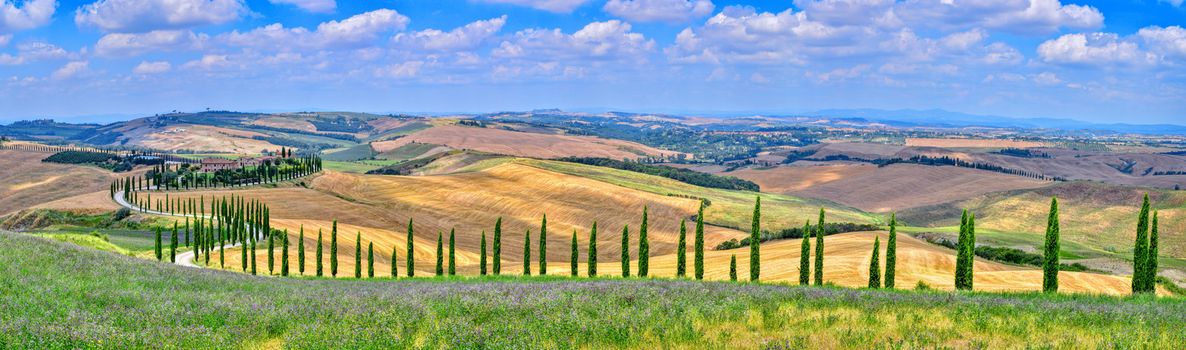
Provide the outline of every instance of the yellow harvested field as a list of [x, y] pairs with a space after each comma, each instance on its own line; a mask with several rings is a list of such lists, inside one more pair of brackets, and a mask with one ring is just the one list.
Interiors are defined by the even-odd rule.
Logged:
[[923, 147], [962, 148], [1033, 148], [1046, 146], [1042, 142], [996, 139], [976, 139], [954, 138], [906, 138], [905, 142], [906, 146]]
[[32, 207], [41, 207], [88, 211], [107, 209], [115, 209], [110, 200], [103, 202], [92, 195], [97, 192], [107, 193], [109, 184], [116, 179], [135, 174], [142, 174], [143, 170], [126, 173], [116, 173], [95, 167], [49, 163], [40, 161], [53, 153], [0, 150], [0, 215]]
[[643, 156], [658, 156], [676, 153], [662, 150], [632, 142], [585, 136], [557, 135], [522, 132], [490, 128], [480, 128], [451, 125], [430, 128], [396, 140], [371, 143], [376, 152], [386, 152], [412, 142], [426, 143], [444, 145], [454, 148], [517, 156], [544, 158], [556, 158], [569, 156], [586, 157], [604, 157], [613, 159], [636, 158]]
[[143, 134], [132, 138], [131, 144], [167, 151], [178, 150], [190, 150], [229, 153], [258, 153], [264, 149], [273, 150], [281, 148], [266, 141], [253, 139], [252, 137], [265, 135], [254, 132], [202, 125], [172, 125], [163, 129], [153, 129]]
[[870, 164], [831, 164], [829, 165], [783, 166], [767, 169], [746, 169], [735, 171], [728, 174], [755, 182], [765, 191], [829, 200], [870, 212], [888, 212], [967, 199], [993, 192], [1037, 188], [1047, 186], [1053, 182], [968, 168], [928, 166], [909, 164], [897, 164], [881, 167]]
[[316, 132], [317, 130], [315, 126], [307, 121], [299, 118], [281, 115], [275, 115], [257, 119], [251, 122], [251, 124], [277, 128], [279, 128], [302, 130], [312, 132]]

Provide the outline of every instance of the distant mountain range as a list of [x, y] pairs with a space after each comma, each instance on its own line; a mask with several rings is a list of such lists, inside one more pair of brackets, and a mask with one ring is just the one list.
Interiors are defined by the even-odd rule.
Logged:
[[1052, 129], [1072, 131], [1090, 131], [1120, 133], [1166, 135], [1186, 135], [1186, 126], [1169, 124], [1092, 123], [1069, 119], [1047, 118], [1016, 118], [968, 114], [937, 109], [925, 110], [835, 109], [827, 109], [801, 114], [805, 116], [843, 118], [858, 118], [898, 126], [964, 127], [988, 127], [1007, 128]]

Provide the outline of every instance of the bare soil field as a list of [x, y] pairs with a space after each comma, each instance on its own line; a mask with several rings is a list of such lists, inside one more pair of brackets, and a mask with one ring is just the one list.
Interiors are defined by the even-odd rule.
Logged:
[[806, 197], [825, 199], [866, 211], [881, 213], [972, 198], [983, 194], [1001, 191], [1038, 188], [1052, 183], [1024, 177], [966, 168], [897, 164], [881, 167], [869, 164], [783, 166], [767, 169], [746, 169], [735, 171], [728, 174], [758, 183], [764, 191], [789, 194]]
[[140, 174], [143, 170], [127, 173], [116, 173], [95, 167], [47, 163], [40, 161], [53, 153], [0, 150], [0, 215], [49, 203], [56, 209], [77, 209], [114, 208], [110, 204], [87, 197], [76, 198], [72, 202], [65, 199], [83, 195], [88, 195], [97, 192], [107, 193], [109, 184], [115, 179], [132, 174]]
[[644, 155], [658, 156], [672, 153], [632, 142], [584, 136], [556, 135], [529, 133], [487, 128], [466, 127], [451, 125], [427, 129], [396, 140], [372, 143], [375, 150], [381, 153], [392, 150], [411, 142], [429, 143], [443, 145], [456, 149], [463, 149], [517, 156], [545, 158], [556, 158], [569, 156], [590, 157], [605, 157], [613, 159], [634, 158]]
[[1001, 139], [979, 139], [957, 138], [906, 138], [905, 142], [905, 146], [920, 147], [963, 148], [1028, 148], [1043, 147], [1044, 143], [1039, 142]]

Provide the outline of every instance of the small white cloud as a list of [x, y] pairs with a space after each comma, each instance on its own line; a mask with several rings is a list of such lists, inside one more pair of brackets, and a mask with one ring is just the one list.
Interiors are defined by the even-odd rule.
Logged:
[[11, 41], [12, 37], [11, 33], [6, 35], [0, 35], [0, 48], [7, 46], [7, 44]]
[[715, 7], [711, 0], [610, 0], [604, 5], [603, 10], [615, 16], [636, 22], [670, 22], [675, 23], [684, 22], [711, 14]]
[[57, 4], [57, 0], [29, 0], [25, 1], [9, 0], [0, 0], [0, 33], [4, 33], [30, 29], [42, 26], [49, 22], [56, 10]]
[[381, 76], [400, 79], [412, 78], [418, 75], [425, 62], [421, 61], [408, 61], [380, 68], [377, 73]]
[[230, 45], [281, 50], [290, 50], [304, 48], [324, 49], [335, 48], [356, 48], [377, 40], [382, 34], [404, 30], [410, 21], [408, 17], [389, 9], [380, 9], [374, 11], [363, 13], [338, 21], [332, 21], [321, 23], [314, 32], [302, 27], [292, 28], [285, 28], [283, 24], [277, 23], [258, 28], [245, 32], [233, 31], [219, 36], [220, 40]]
[[1042, 85], [1050, 86], [1055, 85], [1062, 83], [1062, 81], [1055, 73], [1049, 72], [1042, 72], [1032, 77], [1031, 80], [1035, 83]]
[[770, 82], [770, 79], [759, 73], [756, 72], [750, 75], [750, 82], [757, 84], [766, 84]]
[[152, 62], [144, 61], [139, 64], [133, 69], [133, 73], [143, 75], [156, 74], [163, 73], [167, 72], [171, 70], [172, 66], [169, 62], [163, 61]]
[[529, 7], [546, 11], [558, 13], [570, 13], [591, 0], [470, 0], [472, 1], [488, 3], [509, 4]]
[[75, 22], [79, 27], [90, 26], [109, 32], [140, 32], [164, 29], [178, 29], [206, 25], [227, 23], [238, 19], [243, 14], [249, 12], [243, 0], [99, 0], [93, 3], [78, 8], [75, 15]]
[[18, 65], [37, 61], [61, 59], [76, 58], [78, 55], [73, 55], [60, 47], [48, 43], [36, 41], [38, 42], [26, 42], [22, 43], [17, 46], [17, 55], [4, 54], [0, 54], [0, 65]]
[[192, 31], [174, 30], [160, 30], [137, 34], [114, 33], [105, 35], [96, 43], [95, 50], [99, 56], [134, 56], [154, 52], [184, 50], [193, 50], [202, 49], [209, 37], [205, 34], [196, 34]]
[[1039, 45], [1037, 51], [1043, 61], [1053, 63], [1100, 65], [1115, 63], [1138, 65], [1152, 63], [1154, 60], [1152, 56], [1142, 51], [1136, 43], [1121, 39], [1117, 34], [1111, 33], [1065, 34], [1056, 39], [1046, 41]]
[[645, 38], [642, 34], [633, 32], [630, 24], [615, 19], [603, 22], [593, 22], [570, 35], [565, 34], [558, 29], [528, 29], [516, 33], [512, 39], [502, 42], [500, 46], [492, 51], [493, 56], [503, 58], [516, 58], [532, 60], [565, 60], [588, 61], [627, 60], [639, 61], [645, 59], [645, 54], [653, 49], [655, 41]]
[[429, 29], [413, 33], [399, 33], [392, 40], [398, 46], [405, 48], [417, 50], [446, 51], [468, 50], [472, 49], [499, 32], [506, 22], [507, 15], [496, 18], [476, 21], [447, 32], [434, 29]]
[[211, 70], [216, 70], [229, 67], [232, 65], [226, 55], [216, 55], [206, 54], [201, 59], [188, 62], [181, 66], [186, 69]]
[[336, 9], [336, 0], [269, 0], [270, 3], [275, 4], [283, 4], [292, 5], [305, 11], [316, 13], [333, 13]]
[[63, 80], [75, 77], [87, 71], [89, 65], [89, 61], [73, 61], [67, 63], [62, 67], [52, 73], [51, 78], [57, 80]]

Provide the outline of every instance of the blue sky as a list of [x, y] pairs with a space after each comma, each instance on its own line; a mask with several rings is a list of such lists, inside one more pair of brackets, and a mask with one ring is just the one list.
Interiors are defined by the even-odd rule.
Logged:
[[1186, 6], [1179, 0], [1129, 0], [1086, 2], [1051, 0], [806, 0], [784, 1], [651, 0], [0, 0], [0, 121], [42, 117], [76, 120], [104, 116], [134, 116], [180, 110], [223, 109], [253, 111], [345, 110], [375, 112], [479, 112], [549, 108], [690, 113], [791, 113], [833, 108], [942, 109], [977, 114], [1023, 117], [1058, 117], [1100, 122], [1186, 123]]

